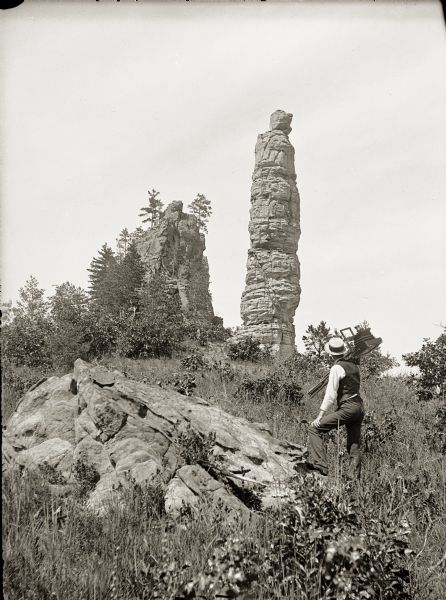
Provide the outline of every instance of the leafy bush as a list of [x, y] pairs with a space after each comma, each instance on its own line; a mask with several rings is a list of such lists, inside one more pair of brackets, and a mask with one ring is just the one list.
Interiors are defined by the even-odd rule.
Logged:
[[399, 365], [395, 358], [391, 357], [388, 353], [384, 355], [379, 348], [360, 358], [360, 371], [362, 379], [371, 379], [379, 377], [386, 371]]
[[39, 469], [42, 476], [48, 483], [52, 484], [61, 485], [67, 482], [66, 481], [65, 477], [52, 465], [46, 462], [39, 465]]
[[229, 344], [227, 355], [230, 360], [234, 360], [258, 362], [259, 361], [270, 358], [271, 354], [271, 350], [267, 346], [263, 345], [257, 340], [251, 337], [247, 337], [240, 340]]
[[282, 592], [285, 596], [292, 591], [299, 597], [311, 599], [319, 598], [352, 600], [377, 597], [398, 599], [409, 598], [409, 573], [407, 569], [407, 555], [411, 553], [408, 547], [407, 536], [409, 532], [404, 526], [396, 527], [392, 524], [377, 523], [374, 519], [361, 519], [346, 502], [341, 501], [333, 494], [326, 491], [323, 485], [316, 481], [312, 485], [308, 483], [297, 487], [295, 500], [289, 504], [282, 517], [272, 548], [270, 560], [272, 575], [281, 565], [283, 570]]
[[188, 371], [184, 371], [179, 373], [174, 373], [171, 379], [169, 379], [169, 382], [177, 392], [183, 395], [188, 396], [192, 396], [196, 387], [196, 381], [194, 375]]
[[187, 355], [181, 359], [181, 366], [185, 369], [189, 371], [198, 371], [207, 368], [207, 362], [202, 354], [194, 350]]
[[73, 466], [73, 476], [79, 484], [78, 492], [80, 497], [85, 496], [95, 488], [96, 484], [100, 480], [100, 475], [95, 467], [81, 459], [78, 459]]
[[175, 442], [179, 453], [187, 465], [191, 465], [198, 464], [208, 471], [219, 463], [219, 458], [213, 452], [216, 441], [216, 436], [215, 432], [211, 432], [207, 435], [201, 434], [189, 425], [179, 432], [176, 437]]
[[181, 328], [181, 323], [175, 324], [164, 322], [154, 316], [144, 315], [146, 316], [140, 316], [129, 322], [125, 328], [121, 329], [117, 342], [116, 351], [119, 355], [130, 358], [156, 358], [164, 356], [171, 357], [174, 351], [179, 348], [179, 344], [183, 338], [183, 332]]
[[202, 346], [207, 346], [209, 343], [214, 342], [221, 343], [226, 341], [231, 335], [231, 330], [224, 327], [222, 318], [215, 316], [210, 320], [186, 313], [185, 320], [186, 336], [191, 340], [195, 340]]
[[153, 573], [155, 598], [174, 598], [178, 600], [186, 600], [194, 598], [203, 598], [207, 599], [220, 598], [255, 598], [249, 594], [245, 596], [244, 593], [251, 591], [261, 576], [263, 555], [255, 549], [254, 543], [245, 539], [231, 538], [227, 540], [221, 539], [217, 540], [216, 546], [207, 562], [206, 569], [195, 574], [191, 573], [190, 564], [186, 562], [180, 566], [169, 557], [168, 550], [164, 552], [161, 568]]
[[287, 375], [289, 377], [302, 385], [312, 382], [322, 377], [326, 373], [326, 369], [316, 355], [309, 353], [302, 354], [297, 351], [295, 351], [292, 355], [286, 358], [281, 367], [281, 368]]
[[411, 377], [416, 386], [418, 396], [420, 400], [429, 400], [436, 396], [439, 396], [444, 399], [446, 392], [446, 326], [444, 326], [442, 334], [434, 341], [428, 339], [424, 339], [422, 347], [419, 351], [403, 355], [404, 360], [408, 366], [417, 367], [420, 373]]
[[379, 423], [373, 412], [372, 413], [366, 414], [363, 421], [361, 435], [363, 448], [365, 452], [373, 453], [382, 447], [383, 444], [392, 439], [397, 429], [397, 421], [394, 414], [387, 413], [382, 421]]
[[259, 377], [245, 375], [235, 391], [236, 397], [243, 398], [248, 397], [253, 401], [257, 402], [264, 401], [272, 402], [279, 401], [286, 401], [298, 405], [302, 402], [303, 393], [299, 384], [288, 376], [286, 372], [280, 370], [275, 372], [263, 375]]
[[323, 597], [329, 600], [357, 600], [371, 598], [385, 598], [389, 600], [410, 600], [408, 558], [412, 552], [408, 546], [407, 538], [409, 531], [404, 525], [380, 524], [375, 519], [363, 519], [347, 504], [326, 491], [318, 482], [299, 481], [295, 488], [295, 499], [282, 507], [280, 511], [267, 514], [260, 526], [267, 534], [267, 543], [259, 543], [259, 539], [246, 535], [218, 540], [210, 557], [202, 570], [193, 569], [189, 563], [177, 563], [165, 550], [161, 564], [152, 574], [156, 591], [155, 597], [184, 599], [200, 597], [208, 599], [217, 597], [264, 598], [295, 598], [299, 600], [318, 600]]
[[2, 357], [6, 357], [13, 364], [19, 366], [38, 367], [36, 366], [48, 367], [52, 366], [51, 354], [48, 345], [48, 337], [52, 326], [48, 313], [49, 307], [48, 303], [44, 298], [44, 290], [39, 288], [36, 278], [31, 276], [19, 291], [19, 300], [16, 307], [12, 309], [12, 318], [7, 322], [2, 324]]
[[211, 369], [217, 372], [222, 381], [232, 381], [236, 378], [236, 373], [229, 362], [223, 361], [216, 361], [214, 360], [211, 365]]

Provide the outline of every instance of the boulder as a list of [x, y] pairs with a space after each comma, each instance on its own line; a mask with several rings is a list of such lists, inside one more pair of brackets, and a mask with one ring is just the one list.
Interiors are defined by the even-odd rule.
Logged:
[[[105, 509], [107, 502], [117, 496], [121, 487], [136, 483], [141, 485], [162, 479], [166, 485], [165, 509], [178, 516], [185, 504], [195, 508], [203, 504], [210, 506], [221, 506], [231, 514], [245, 514], [249, 512], [243, 501], [243, 490], [249, 489], [261, 496], [272, 497], [278, 487], [285, 486], [296, 474], [296, 469], [303, 463], [304, 447], [272, 437], [268, 424], [250, 422], [244, 418], [236, 417], [197, 397], [186, 397], [172, 390], [135, 381], [116, 371], [111, 374], [102, 372], [100, 381], [95, 367], [78, 358], [70, 375], [51, 378], [25, 394], [6, 426], [3, 435], [4, 468], [37, 468], [47, 465], [62, 475], [70, 487], [86, 475], [90, 481], [88, 505], [96, 509]], [[187, 465], [188, 435], [211, 441], [211, 449], [206, 460], [189, 454]]]

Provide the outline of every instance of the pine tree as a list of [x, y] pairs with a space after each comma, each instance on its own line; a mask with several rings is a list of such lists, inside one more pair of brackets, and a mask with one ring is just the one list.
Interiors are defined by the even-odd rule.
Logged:
[[199, 230], [208, 233], [207, 224], [212, 213], [211, 202], [207, 199], [205, 195], [199, 193], [189, 206], [192, 214], [196, 216]]
[[154, 189], [148, 191], [149, 199], [149, 205], [146, 207], [142, 207], [139, 216], [143, 218], [143, 223], [149, 223], [151, 228], [158, 222], [163, 206], [162, 200], [158, 198], [159, 192]]
[[127, 253], [128, 248], [131, 241], [132, 237], [127, 228], [124, 228], [120, 233], [118, 238], [116, 239], [117, 249], [117, 257], [119, 261], [123, 260]]
[[144, 229], [140, 226], [138, 226], [130, 235], [130, 241], [133, 242], [137, 242], [141, 237], [144, 233]]
[[97, 257], [93, 258], [89, 269], [90, 293], [91, 299], [111, 312], [112, 308], [115, 304], [115, 295], [117, 290], [116, 279], [116, 269], [117, 261], [113, 250], [105, 243], [101, 248]]
[[118, 279], [118, 300], [121, 313], [129, 310], [133, 311], [133, 316], [140, 305], [140, 291], [142, 287], [145, 269], [138, 252], [134, 241], [130, 241], [126, 254], [124, 258], [117, 269]]

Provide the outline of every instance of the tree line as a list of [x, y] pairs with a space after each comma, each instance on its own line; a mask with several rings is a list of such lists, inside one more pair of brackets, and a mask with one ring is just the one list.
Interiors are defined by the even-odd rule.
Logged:
[[[31, 276], [20, 290], [18, 303], [5, 307], [2, 326], [2, 352], [4, 358], [10, 365], [51, 368], [68, 368], [77, 357], [90, 359], [112, 354], [135, 358], [146, 357], [171, 356], [186, 338], [197, 340], [202, 343], [227, 337], [227, 332], [218, 316], [211, 322], [204, 322], [196, 314], [182, 310], [178, 291], [174, 280], [166, 273], [159, 273], [146, 280], [145, 269], [136, 246], [144, 231], [141, 226], [131, 233], [126, 227], [120, 232], [114, 249], [105, 242], [92, 260], [88, 269], [89, 287], [87, 291], [68, 282], [57, 285], [53, 294], [47, 297], [35, 277]], [[156, 190], [151, 189], [148, 205], [142, 209], [143, 222], [155, 227], [162, 214], [163, 205]], [[202, 193], [188, 206], [196, 217], [200, 231], [207, 231], [207, 223], [211, 214], [210, 202]]]

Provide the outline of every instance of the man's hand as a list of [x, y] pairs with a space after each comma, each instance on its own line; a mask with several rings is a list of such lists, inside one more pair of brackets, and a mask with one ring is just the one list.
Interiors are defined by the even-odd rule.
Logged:
[[312, 426], [318, 428], [320, 425], [321, 420], [325, 413], [325, 411], [321, 410], [320, 410], [319, 414], [315, 420], [311, 423]]

